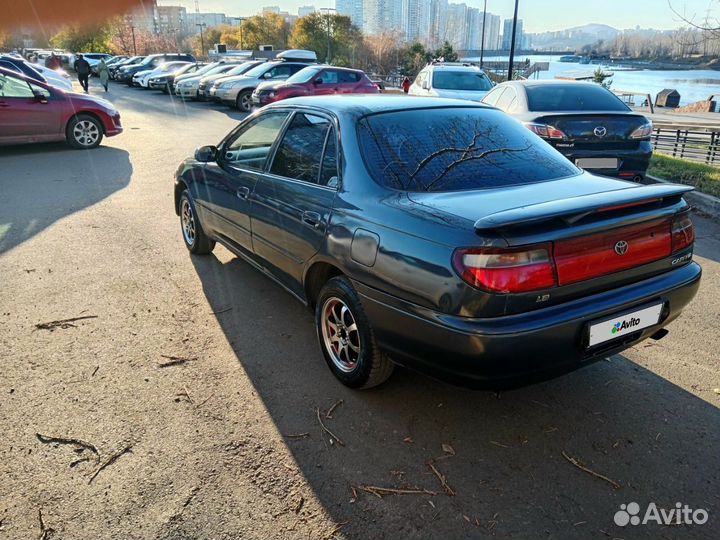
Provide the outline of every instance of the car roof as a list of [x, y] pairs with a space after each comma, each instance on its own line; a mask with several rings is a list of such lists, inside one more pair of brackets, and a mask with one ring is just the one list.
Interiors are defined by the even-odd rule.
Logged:
[[302, 108], [306, 107], [333, 113], [339, 116], [343, 115], [364, 116], [369, 114], [396, 111], [429, 109], [434, 108], [471, 108], [494, 109], [484, 104], [464, 100], [441, 98], [418, 98], [401, 95], [386, 95], [370, 94], [368, 95], [342, 95], [298, 97], [288, 99], [268, 105], [265, 109], [295, 107]]
[[547, 80], [520, 80], [506, 81], [497, 86], [508, 85], [529, 87], [546, 86], [583, 86], [598, 87], [598, 84], [588, 81], [561, 80], [559, 79], [549, 79]]
[[482, 71], [478, 66], [466, 64], [430, 64], [428, 67], [434, 70], [462, 71]]

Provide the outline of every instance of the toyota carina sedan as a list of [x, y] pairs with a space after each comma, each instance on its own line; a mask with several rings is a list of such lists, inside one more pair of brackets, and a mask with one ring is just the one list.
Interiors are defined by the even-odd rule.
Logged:
[[184, 241], [191, 254], [208, 254], [218, 242], [253, 265], [313, 309], [320, 348], [330, 369], [341, 382], [353, 388], [376, 386], [391, 374], [394, 362], [423, 369], [452, 380], [506, 385], [552, 376], [612, 355], [649, 337], [659, 339], [697, 292], [702, 270], [693, 260], [694, 230], [682, 195], [692, 188], [673, 184], [648, 186], [583, 172], [530, 130], [498, 110], [484, 105], [436, 98], [409, 100], [400, 96], [297, 97], [267, 106], [247, 118], [216, 146], [201, 147], [176, 170], [174, 199]]

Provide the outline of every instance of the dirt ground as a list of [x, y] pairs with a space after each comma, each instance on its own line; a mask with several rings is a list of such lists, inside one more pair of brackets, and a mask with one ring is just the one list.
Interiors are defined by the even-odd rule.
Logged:
[[[112, 85], [109, 97], [122, 112], [126, 132], [91, 152], [70, 151], [60, 144], [0, 149], [0, 426], [0, 538], [428, 538], [667, 539], [720, 537], [720, 372], [720, 225], [698, 216], [696, 260], [705, 268], [700, 294], [662, 341], [643, 343], [625, 353], [553, 381], [501, 394], [460, 389], [400, 368], [385, 386], [366, 392], [350, 391], [335, 381], [323, 361], [315, 339], [312, 315], [279, 287], [219, 246], [211, 256], [196, 259], [186, 253], [172, 206], [172, 171], [198, 145], [218, 142], [241, 116], [221, 107], [202, 104], [183, 105], [163, 95]], [[679, 526], [644, 525], [619, 527], [612, 520], [620, 505], [634, 502], [670, 508], [677, 502], [708, 510], [709, 520], [705, 525]], [[37, 329], [36, 324], [86, 316], [64, 326]], [[366, 486], [410, 490], [404, 494], [388, 494]]]

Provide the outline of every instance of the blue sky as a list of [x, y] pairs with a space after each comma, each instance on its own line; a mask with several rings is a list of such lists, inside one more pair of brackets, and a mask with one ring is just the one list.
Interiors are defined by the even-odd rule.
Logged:
[[[622, 29], [635, 27], [665, 29], [675, 28], [682, 23], [673, 13], [668, 6], [668, 0], [520, 0], [519, 15], [524, 21], [526, 31], [533, 32], [562, 29], [589, 23], [602, 23]], [[296, 14], [299, 6], [306, 5], [314, 5], [318, 8], [323, 7], [334, 7], [335, 0], [199, 0], [201, 12], [223, 12], [229, 15], [237, 16], [251, 15], [259, 12], [264, 6], [277, 5], [282, 9]], [[710, 7], [712, 17], [720, 18], [720, 0], [670, 0], [674, 8], [689, 17], [701, 22]], [[505, 18], [511, 18], [514, 4], [513, 0], [488, 0], [488, 10]], [[159, 0], [160, 5], [181, 5], [194, 10], [194, 0]], [[483, 0], [463, 0], [467, 5], [482, 8]]]

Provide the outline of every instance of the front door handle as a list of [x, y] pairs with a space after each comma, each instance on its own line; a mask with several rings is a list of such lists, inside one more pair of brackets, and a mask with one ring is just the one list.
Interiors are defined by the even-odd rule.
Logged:
[[9, 104], [8, 103], [4, 101], [0, 101], [0, 107], [9, 107]]
[[250, 193], [250, 189], [247, 187], [241, 187], [237, 189], [237, 197], [241, 199], [246, 200], [248, 199]]
[[317, 229], [321, 226], [322, 222], [322, 218], [320, 214], [315, 212], [304, 211], [302, 215], [302, 221], [307, 224]]

